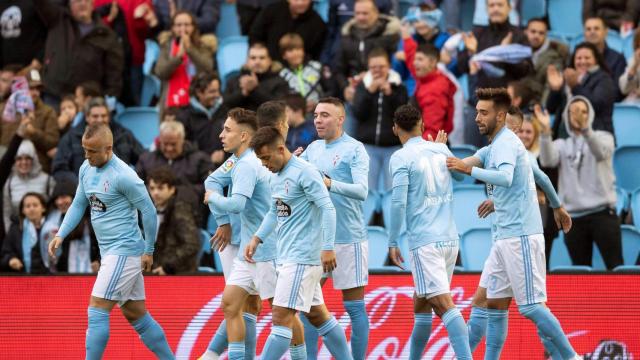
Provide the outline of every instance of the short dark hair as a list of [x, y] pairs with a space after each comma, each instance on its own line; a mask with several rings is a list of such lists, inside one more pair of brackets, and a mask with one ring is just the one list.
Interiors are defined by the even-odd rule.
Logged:
[[522, 106], [527, 106], [535, 102], [539, 102], [541, 95], [541, 90], [537, 83], [525, 80], [520, 80], [516, 81], [508, 82], [508, 86], [513, 87], [514, 97], [520, 97], [522, 100]]
[[16, 74], [20, 72], [23, 68], [23, 66], [19, 64], [9, 64], [2, 67], [2, 69], [0, 71], [3, 72], [10, 72]]
[[345, 110], [344, 102], [338, 98], [334, 97], [325, 97], [319, 99], [318, 104], [324, 103], [329, 104], [331, 104], [337, 107], [343, 111], [344, 114]]
[[277, 125], [286, 121], [286, 107], [284, 102], [280, 101], [272, 100], [264, 103], [259, 106], [256, 113], [257, 117], [258, 126], [259, 128], [266, 127], [277, 127]]
[[95, 97], [92, 97], [90, 101], [86, 104], [84, 111], [86, 117], [87, 116], [88, 117], [91, 112], [92, 109], [98, 107], [104, 107], [107, 111], [107, 113], [111, 113], [108, 105], [106, 101], [103, 97], [99, 96]]
[[543, 23], [548, 31], [550, 26], [548, 22], [545, 18], [539, 17], [535, 17], [530, 19], [529, 19], [527, 23], [527, 27], [529, 27], [529, 25], [535, 22]]
[[610, 74], [611, 72], [605, 60], [603, 55], [594, 44], [587, 42], [582, 42], [576, 46], [572, 55], [569, 66], [575, 69], [575, 58], [578, 50], [583, 49], [587, 49], [591, 51], [597, 63], [602, 70]]
[[608, 28], [608, 26], [604, 18], [600, 16], [594, 15], [592, 16], [587, 16], [584, 20], [583, 26], [584, 25], [586, 25], [586, 22], [590, 20], [599, 20], [605, 28]]
[[178, 182], [177, 178], [169, 166], [161, 166], [155, 168], [151, 170], [147, 176], [147, 182], [152, 180], [156, 183], [160, 185], [165, 184], [171, 187], [177, 186]]
[[291, 108], [294, 111], [301, 111], [306, 114], [306, 102], [304, 97], [298, 93], [289, 93], [282, 98], [287, 107]]
[[390, 62], [389, 55], [385, 49], [380, 47], [376, 47], [371, 50], [370, 51], [367, 56], [367, 61], [371, 59], [372, 58], [378, 57], [382, 57], [386, 59], [389, 64]]
[[[47, 212], [47, 201], [45, 195], [42, 194], [37, 192], [28, 192], [23, 195], [23, 196], [20, 201], [19, 208], [19, 218], [23, 221], [25, 217], [23, 213], [24, 205], [24, 203], [27, 197], [36, 197], [40, 202], [44, 210], [44, 211], [43, 215], [46, 216]], [[19, 224], [22, 225], [22, 222]]]
[[258, 151], [265, 146], [273, 147], [280, 144], [284, 144], [284, 140], [278, 129], [274, 127], [268, 126], [259, 128], [252, 138], [250, 145], [255, 151]]
[[85, 81], [76, 86], [78, 87], [76, 88], [81, 88], [83, 93], [85, 97], [98, 97], [102, 96], [102, 92], [101, 87], [99, 83], [95, 81]]
[[395, 111], [393, 120], [395, 125], [399, 127], [403, 130], [408, 132], [413, 130], [422, 120], [422, 114], [419, 109], [414, 106], [410, 104], [406, 104], [401, 106]]
[[524, 115], [520, 109], [518, 107], [514, 106], [510, 106], [508, 110], [507, 111], [508, 114], [515, 117], [519, 117], [522, 122], [524, 119]]
[[258, 127], [256, 116], [256, 113], [253, 111], [237, 107], [232, 109], [228, 112], [227, 116], [235, 121], [239, 125], [243, 125], [247, 126], [253, 130], [254, 132], [257, 131]]
[[215, 80], [220, 81], [218, 76], [216, 72], [212, 71], [205, 71], [197, 73], [192, 79], [190, 83], [189, 92], [191, 96], [196, 96], [197, 91], [204, 91], [208, 87], [211, 82]]
[[283, 55], [288, 51], [298, 49], [302, 49], [304, 52], [304, 39], [299, 34], [295, 33], [285, 33], [280, 39], [278, 43], [281, 56]]
[[264, 42], [260, 41], [255, 41], [251, 43], [250, 44], [248, 51], [249, 51], [254, 48], [263, 49], [269, 50], [266, 44]]
[[478, 100], [489, 101], [493, 102], [495, 108], [503, 110], [508, 110], [511, 104], [511, 98], [506, 88], [478, 88], [475, 93]]
[[427, 57], [433, 58], [439, 61], [440, 57], [440, 53], [439, 51], [433, 44], [429, 43], [423, 43], [425, 44], [420, 44], [417, 49], [417, 52], [421, 53]]

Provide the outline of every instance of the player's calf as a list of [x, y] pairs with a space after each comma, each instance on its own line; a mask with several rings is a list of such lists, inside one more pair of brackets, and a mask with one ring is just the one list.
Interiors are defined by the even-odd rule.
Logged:
[[435, 312], [442, 320], [447, 330], [450, 342], [458, 359], [472, 359], [469, 344], [469, 340], [468, 329], [460, 312], [456, 307], [449, 293], [433, 296], [427, 300], [429, 304]]
[[322, 305], [312, 306], [309, 313], [305, 314], [312, 325], [315, 326], [320, 336], [322, 336], [323, 340], [333, 357], [337, 359], [352, 359], [352, 357], [346, 338], [344, 331], [335, 318], [328, 311], [325, 305], [321, 304]]
[[263, 349], [261, 358], [265, 360], [279, 360], [289, 347], [292, 337], [292, 329], [296, 312], [295, 310], [278, 306], [273, 306], [272, 311], [273, 326], [271, 332]]
[[552, 314], [548, 308], [539, 303], [535, 304], [527, 305], [520, 305], [518, 308], [521, 314], [535, 323], [540, 333], [547, 339], [551, 341], [563, 359], [573, 359], [578, 356], [572, 347], [563, 331], [559, 322], [556, 317]]

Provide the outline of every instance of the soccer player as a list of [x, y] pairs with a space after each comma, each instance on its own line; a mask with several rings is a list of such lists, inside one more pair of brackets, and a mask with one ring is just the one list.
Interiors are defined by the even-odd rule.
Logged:
[[336, 219], [335, 210], [321, 175], [314, 166], [292, 155], [285, 147], [285, 141], [276, 128], [266, 127], [258, 130], [251, 142], [251, 146], [262, 163], [272, 172], [276, 174], [271, 181], [272, 205], [260, 227], [245, 250], [245, 259], [251, 262], [261, 242], [277, 228], [277, 278], [275, 295], [272, 308], [273, 320], [272, 330], [263, 350], [262, 360], [279, 359], [286, 351], [290, 343], [297, 310], [304, 312], [312, 324], [317, 327], [332, 355], [338, 359], [352, 359], [344, 332], [334, 317], [328, 311], [323, 301], [320, 279], [323, 272], [332, 272], [336, 267], [336, 260], [334, 248]]
[[[474, 296], [472, 313], [469, 328], [474, 324], [474, 311], [485, 306], [488, 319], [485, 359], [499, 359], [508, 329], [508, 308], [514, 296], [520, 313], [534, 322], [545, 340], [551, 342], [562, 359], [579, 359], [562, 330], [558, 321], [545, 305], [546, 299], [546, 275], [544, 241], [535, 184], [529, 156], [520, 139], [511, 131], [505, 127], [505, 119], [511, 100], [506, 89], [485, 88], [475, 91], [478, 98], [476, 120], [480, 133], [488, 136], [493, 141], [485, 150], [481, 149], [474, 156], [479, 158], [484, 168], [469, 165], [462, 160], [452, 157], [447, 158], [447, 168], [467, 174], [490, 185], [489, 195], [493, 199], [495, 210], [492, 235], [494, 242], [489, 257], [485, 263], [478, 290]], [[554, 211], [561, 225], [566, 230], [568, 214]]]
[[[369, 159], [363, 144], [346, 134], [343, 129], [345, 111], [343, 103], [338, 98], [325, 98], [319, 100], [314, 112], [314, 121], [316, 129], [321, 140], [317, 140], [310, 144], [300, 157], [314, 165], [322, 172], [324, 183], [329, 191], [331, 200], [335, 207], [337, 220], [335, 245], [336, 259], [339, 266], [330, 275], [333, 279], [334, 288], [342, 291], [344, 306], [351, 320], [351, 350], [354, 360], [361, 360], [365, 358], [368, 343], [369, 323], [364, 301], [365, 286], [368, 282], [368, 241], [363, 216], [362, 204], [368, 194], [368, 181]], [[317, 331], [306, 321], [305, 336], [308, 359], [315, 359], [317, 355]]]
[[[73, 202], [63, 221], [58, 232], [49, 245], [49, 255], [53, 257], [65, 238], [80, 222], [87, 206], [90, 206], [91, 222], [97, 237], [101, 255], [101, 265], [93, 288], [88, 310], [88, 328], [86, 332], [86, 359], [101, 359], [109, 337], [109, 316], [114, 305], [118, 304], [124, 316], [139, 334], [142, 341], [159, 359], [175, 359], [162, 329], [146, 310], [144, 283], [142, 270], [150, 272], [152, 268], [154, 245], [157, 233], [157, 223], [156, 210], [143, 182], [129, 166], [113, 154], [113, 136], [108, 124], [94, 124], [87, 127], [81, 140], [86, 159], [79, 171], [79, 182]], [[144, 230], [144, 240], [138, 225], [137, 211], [141, 211]]]
[[453, 155], [444, 144], [427, 141], [422, 138], [423, 126], [421, 111], [410, 105], [403, 105], [397, 109], [394, 115], [393, 133], [398, 136], [403, 147], [392, 155], [390, 161], [390, 171], [392, 175], [392, 189], [389, 255], [393, 264], [402, 268], [403, 259], [398, 244], [402, 225], [406, 220], [406, 234], [409, 245], [411, 269], [415, 286], [414, 305], [415, 318], [410, 347], [409, 359], [421, 359], [425, 346], [429, 339], [432, 325], [432, 310], [441, 318], [448, 332], [450, 342], [458, 359], [472, 359], [469, 347], [467, 327], [460, 312], [456, 307], [450, 294], [450, 284], [458, 252], [458, 236], [452, 209], [453, 192], [452, 175], [460, 180], [462, 175], [449, 172], [446, 167], [446, 158]]

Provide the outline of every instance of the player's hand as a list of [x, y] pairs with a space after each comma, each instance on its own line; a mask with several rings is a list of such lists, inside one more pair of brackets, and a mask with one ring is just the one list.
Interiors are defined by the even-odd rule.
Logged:
[[494, 206], [494, 204], [492, 200], [484, 200], [479, 206], [477, 212], [478, 210], [478, 216], [481, 218], [486, 218], [487, 216], [495, 211]]
[[244, 257], [247, 262], [252, 263], [256, 263], [253, 259], [253, 255], [254, 255], [256, 250], [260, 243], [260, 239], [256, 236], [253, 236], [251, 240], [244, 250]]
[[334, 270], [337, 266], [336, 258], [334, 250], [323, 250], [321, 253], [321, 260], [324, 273], [328, 273]]
[[11, 269], [18, 271], [22, 270], [23, 266], [23, 264], [19, 258], [15, 257], [14, 257], [9, 260], [9, 264], [8, 264]]
[[156, 275], [160, 275], [162, 276], [167, 275], [167, 274], [162, 267], [163, 266], [160, 266], [152, 270], [152, 273]]
[[468, 51], [470, 54], [474, 54], [477, 52], [478, 42], [477, 38], [475, 36], [472, 32], [466, 32], [468, 33], [463, 33], [462, 37], [465, 47]]
[[153, 259], [153, 255], [151, 254], [143, 254], [141, 258], [141, 261], [142, 269], [144, 272], [148, 272], [152, 271]]
[[230, 224], [225, 224], [218, 227], [215, 233], [210, 240], [211, 246], [214, 251], [222, 252], [231, 241], [232, 231]]
[[559, 229], [563, 229], [564, 233], [568, 233], [570, 230], [572, 226], [572, 220], [570, 216], [566, 210], [561, 205], [561, 207], [554, 209], [553, 208], [554, 218]]
[[203, 202], [204, 204], [208, 204], [209, 202], [209, 198], [214, 191], [210, 190], [207, 190], [204, 195], [204, 199]]
[[470, 175], [471, 175], [471, 173], [472, 167], [467, 165], [464, 161], [455, 157], [448, 157], [446, 161], [447, 167], [448, 169], [452, 171], [456, 171], [463, 174]]
[[428, 134], [428, 141], [439, 143], [446, 144], [447, 140], [447, 133], [443, 130], [439, 130], [437, 134], [435, 141], [431, 135], [432, 134]]
[[328, 189], [332, 188], [331, 187], [331, 179], [326, 176], [324, 176], [323, 179], [323, 181], [325, 185], [327, 188]]
[[300, 147], [298, 147], [293, 153], [294, 156], [299, 156], [304, 152], [304, 148]]
[[51, 241], [49, 244], [48, 249], [49, 256], [53, 259], [56, 259], [56, 252], [60, 246], [62, 244], [63, 240], [60, 236], [55, 236]]
[[389, 247], [389, 258], [391, 259], [391, 263], [395, 266], [399, 267], [400, 269], [405, 270], [403, 265], [404, 261], [403, 257], [399, 248], [397, 247]]

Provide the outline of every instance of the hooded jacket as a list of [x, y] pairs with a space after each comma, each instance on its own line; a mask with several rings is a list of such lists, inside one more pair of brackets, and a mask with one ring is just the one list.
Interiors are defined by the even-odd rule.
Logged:
[[220, 103], [215, 105], [213, 109], [206, 109], [197, 101], [195, 97], [191, 97], [190, 105], [179, 108], [176, 116], [176, 120], [182, 123], [185, 129], [185, 139], [197, 146], [198, 149], [208, 154], [210, 154], [217, 150], [222, 150], [222, 144], [219, 137], [228, 111], [226, 104], [220, 99]]
[[[595, 111], [590, 101], [585, 96], [576, 96], [571, 98], [564, 110], [562, 118], [565, 126], [569, 131], [569, 138], [552, 141], [550, 135], [540, 135], [540, 153], [539, 157], [542, 167], [554, 167], [559, 166], [559, 179], [558, 184], [559, 196], [567, 211], [574, 217], [582, 216], [597, 212], [607, 208], [615, 208], [616, 203], [615, 176], [612, 164], [613, 153], [615, 148], [614, 137], [610, 132], [592, 129], [595, 116]], [[569, 105], [579, 99], [587, 103], [589, 111], [589, 127], [580, 134], [570, 130], [569, 115]]]

